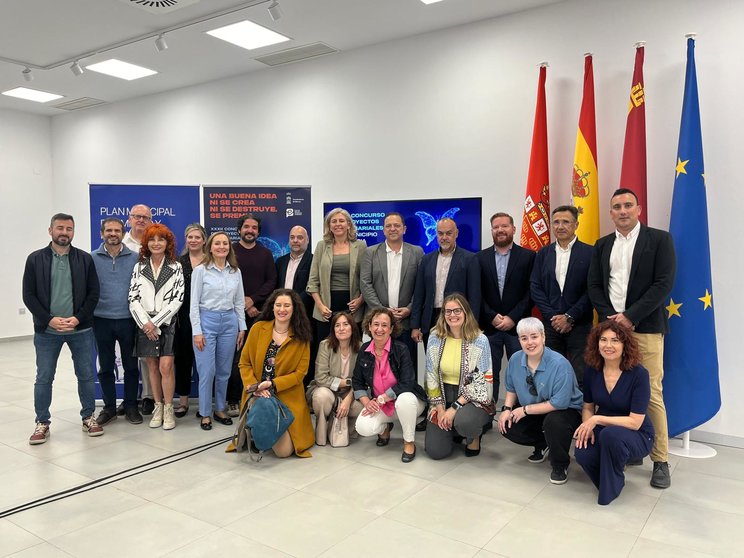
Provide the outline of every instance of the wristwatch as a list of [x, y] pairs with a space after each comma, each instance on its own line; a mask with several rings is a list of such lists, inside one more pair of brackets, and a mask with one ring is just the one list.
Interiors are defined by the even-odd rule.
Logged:
[[513, 407], [504, 405], [504, 406], [501, 407], [501, 412], [506, 411], [512, 411], [513, 409]]
[[568, 323], [572, 325], [575, 323], [575, 320], [570, 314], [566, 313], [564, 315]]
[[450, 408], [452, 408], [456, 410], [458, 410], [464, 406], [456, 400], [451, 403]]

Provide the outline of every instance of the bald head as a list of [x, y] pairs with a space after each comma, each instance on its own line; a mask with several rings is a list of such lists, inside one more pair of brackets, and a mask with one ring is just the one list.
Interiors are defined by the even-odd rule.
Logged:
[[128, 220], [131, 230], [131, 236], [138, 241], [140, 240], [145, 229], [152, 223], [151, 210], [149, 206], [142, 204], [136, 204], [131, 208]]
[[303, 227], [298, 225], [291, 228], [289, 235], [289, 245], [292, 256], [297, 257], [301, 256], [307, 249], [309, 240], [307, 230]]

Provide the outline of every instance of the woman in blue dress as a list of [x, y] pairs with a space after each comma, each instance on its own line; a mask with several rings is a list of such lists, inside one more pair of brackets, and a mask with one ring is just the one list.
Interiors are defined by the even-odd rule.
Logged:
[[624, 470], [626, 463], [631, 460], [638, 460], [649, 454], [654, 438], [654, 430], [647, 413], [650, 396], [649, 372], [640, 364], [640, 351], [630, 329], [612, 320], [607, 320], [593, 328], [587, 340], [585, 359], [587, 365], [584, 378], [584, 401], [581, 424], [574, 433], [576, 441], [575, 458], [599, 491], [598, 501], [599, 505], [607, 505], [618, 497], [625, 483]]

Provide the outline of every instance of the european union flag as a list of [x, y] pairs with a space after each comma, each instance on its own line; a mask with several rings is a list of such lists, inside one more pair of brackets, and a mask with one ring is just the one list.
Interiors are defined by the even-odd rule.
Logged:
[[694, 53], [694, 38], [688, 38], [685, 86], [671, 215], [670, 232], [674, 240], [678, 260], [676, 279], [667, 308], [670, 330], [665, 340], [663, 393], [667, 412], [669, 436], [673, 437], [705, 423], [717, 413], [721, 405], [712, 287], [706, 193], [698, 95]]

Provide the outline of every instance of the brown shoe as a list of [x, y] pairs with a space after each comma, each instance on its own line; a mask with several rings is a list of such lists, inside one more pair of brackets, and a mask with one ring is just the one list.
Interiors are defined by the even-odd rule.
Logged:
[[34, 432], [29, 439], [29, 445], [38, 445], [42, 444], [46, 442], [50, 435], [50, 425], [47, 423], [37, 422]]
[[87, 433], [90, 437], [94, 437], [103, 436], [104, 432], [103, 428], [98, 424], [95, 418], [92, 415], [88, 417], [83, 419], [82, 426], [82, 430]]

